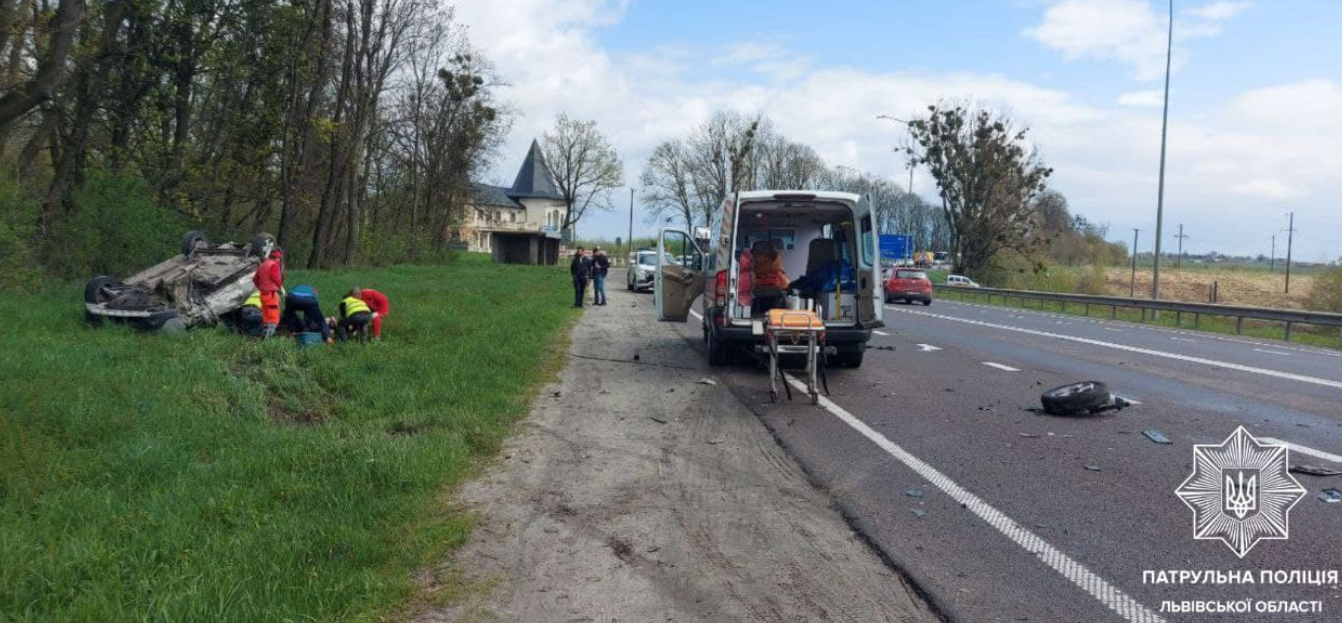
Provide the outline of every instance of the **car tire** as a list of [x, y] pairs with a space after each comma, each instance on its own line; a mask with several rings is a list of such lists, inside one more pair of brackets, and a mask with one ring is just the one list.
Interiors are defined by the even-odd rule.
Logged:
[[635, 283], [633, 279], [627, 277], [627, 290], [631, 291], [635, 291], [636, 289]]
[[835, 367], [839, 367], [851, 369], [856, 369], [861, 367], [865, 356], [865, 350], [859, 350], [854, 352], [838, 353], [830, 357], [830, 360]]
[[707, 343], [708, 359], [710, 366], [724, 366], [729, 363], [729, 359], [727, 350], [721, 342], [715, 338], [712, 331], [708, 330], [706, 333]]
[[923, 306], [929, 306], [933, 303], [932, 302], [929, 298], [928, 300], [923, 300], [922, 302]]
[[262, 232], [253, 237], [249, 250], [250, 255], [263, 259], [268, 255], [268, 251], [276, 247], [277, 240], [273, 235]]
[[1057, 387], [1044, 392], [1041, 396], [1042, 406], [1047, 413], [1058, 415], [1072, 415], [1090, 412], [1103, 406], [1110, 401], [1111, 395], [1104, 383], [1097, 381], [1085, 381]]
[[107, 276], [98, 276], [93, 278], [86, 284], [85, 295], [84, 297], [86, 302], [96, 304], [106, 302], [107, 298], [102, 291], [105, 286], [118, 286], [123, 285], [117, 280]]
[[208, 239], [205, 233], [200, 230], [191, 230], [184, 235], [181, 244], [181, 251], [183, 256], [189, 256], [196, 248], [200, 244], [208, 244]]

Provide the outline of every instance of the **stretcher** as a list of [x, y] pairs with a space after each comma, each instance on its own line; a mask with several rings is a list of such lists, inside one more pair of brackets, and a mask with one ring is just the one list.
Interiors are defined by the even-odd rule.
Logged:
[[772, 309], [768, 311], [764, 328], [766, 349], [769, 359], [770, 391], [771, 400], [776, 402], [778, 397], [778, 384], [781, 380], [790, 401], [791, 392], [779, 364], [780, 357], [784, 355], [804, 355], [806, 359], [805, 382], [813, 404], [818, 404], [819, 396], [817, 377], [823, 374], [822, 356], [824, 349], [825, 325], [814, 311], [802, 310]]

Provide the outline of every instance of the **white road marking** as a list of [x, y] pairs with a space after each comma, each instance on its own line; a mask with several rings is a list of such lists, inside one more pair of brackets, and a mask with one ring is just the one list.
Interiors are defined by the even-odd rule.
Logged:
[[1315, 449], [1310, 447], [1269, 437], [1258, 437], [1257, 439], [1263, 442], [1285, 446], [1293, 451], [1323, 459], [1335, 463], [1342, 464], [1342, 456]]
[[939, 314], [909, 310], [900, 310], [908, 313], [1022, 333], [1058, 339], [1125, 351], [1234, 370], [1335, 388], [1342, 389], [1342, 381], [1326, 379], [1299, 374], [1185, 355], [1074, 336], [961, 318]]
[[[1157, 326], [1140, 324], [1104, 318], [1090, 318], [1087, 322], [1102, 325], [1107, 325], [1116, 323], [1133, 324], [1147, 331], [1194, 336], [1205, 339], [1256, 346], [1270, 347], [1276, 349], [1335, 358], [1342, 358], [1342, 352], [1338, 352], [1322, 349], [1283, 344], [1273, 344], [1245, 339], [1231, 335], [1223, 335], [1208, 331], [1193, 331], [1174, 329]], [[959, 302], [955, 305], [978, 307], [988, 307], [1000, 309], [1007, 309], [997, 306], [988, 306], [984, 304]], [[1057, 316], [1052, 314], [1034, 311], [1029, 312], [1034, 316]], [[1103, 327], [1107, 330], [1122, 333], [1124, 329]], [[1009, 318], [1026, 318], [1026, 316], [1008, 314]]]
[[1005, 371], [1010, 372], [1019, 372], [1019, 369], [1002, 364], [994, 362], [982, 362], [982, 366], [983, 365]]
[[939, 347], [928, 344], [921, 344], [921, 343], [915, 345], [919, 347], [919, 352], [931, 352], [943, 350]]
[[1276, 355], [1283, 356], [1290, 356], [1290, 353], [1283, 352], [1258, 348], [1252, 349], [1256, 352]]
[[[824, 396], [819, 396], [819, 404], [852, 428], [976, 515], [1002, 534], [1129, 622], [1136, 623], [1163, 623], [1164, 619], [1116, 587], [974, 494], [965, 489], [935, 468], [905, 450]], [[788, 374], [787, 379], [799, 392], [806, 393], [805, 385]]]
[[703, 320], [703, 316], [700, 314], [690, 309], [689, 313], [699, 320]]
[[892, 334], [878, 330], [873, 330], [873, 333], [877, 335], [885, 337], [888, 337]]
[[1195, 343], [1198, 341], [1193, 339], [1188, 338], [1174, 337], [1173, 336], [1169, 338], [1174, 341], [1188, 342]]

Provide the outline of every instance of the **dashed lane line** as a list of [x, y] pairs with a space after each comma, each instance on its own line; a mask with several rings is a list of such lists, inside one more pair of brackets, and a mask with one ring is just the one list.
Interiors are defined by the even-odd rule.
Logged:
[[1009, 372], [1018, 372], [1021, 371], [1017, 368], [994, 362], [981, 362], [983, 365], [997, 369]]
[[[846, 424], [874, 443], [888, 454], [924, 478], [1006, 537], [1074, 584], [1131, 623], [1163, 623], [1164, 619], [1112, 584], [960, 485], [929, 464], [916, 457], [826, 397], [818, 396], [819, 404]], [[806, 393], [805, 385], [788, 374], [787, 381], [801, 393]]]
[[908, 310], [898, 310], [902, 312], [1026, 334], [1052, 338], [1107, 348], [1199, 364], [1335, 388], [1342, 389], [1342, 381], [1326, 379], [1299, 374], [1186, 355], [1075, 336], [962, 318], [940, 314]]
[[1290, 356], [1290, 353], [1273, 350], [1257, 348], [1252, 349], [1256, 352], [1281, 356]]

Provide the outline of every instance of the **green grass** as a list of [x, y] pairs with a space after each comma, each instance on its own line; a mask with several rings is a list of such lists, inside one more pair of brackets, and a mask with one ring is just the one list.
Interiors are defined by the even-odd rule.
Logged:
[[[1012, 298], [1008, 304], [1000, 297], [994, 297], [968, 292], [955, 292], [942, 289], [936, 295], [945, 299], [1081, 316], [1108, 318], [1150, 325], [1234, 335], [1236, 331], [1236, 322], [1233, 318], [1203, 315], [1198, 317], [1193, 314], [1180, 315], [1173, 312], [1162, 312], [1156, 319], [1150, 311], [1144, 317], [1140, 309], [1119, 308], [1113, 316], [1109, 306], [1091, 305], [1088, 311], [1084, 304], [1028, 300], [1023, 308], [1019, 299]], [[1295, 325], [1291, 331], [1291, 342], [1338, 349], [1341, 338], [1336, 328]], [[1281, 340], [1286, 339], [1284, 323], [1244, 319], [1241, 335], [1245, 336]]]
[[0, 406], [0, 621], [372, 621], [419, 600], [412, 574], [463, 541], [472, 526], [468, 516], [451, 508], [446, 493], [496, 449], [515, 421], [526, 414], [533, 393], [562, 364], [562, 343], [573, 318], [567, 274], [554, 268], [495, 265], [468, 255], [453, 265], [291, 274], [289, 284], [315, 283], [332, 310], [338, 294], [355, 284], [379, 288], [393, 301], [384, 343], [298, 349], [289, 338], [260, 342], [209, 329], [178, 336], [136, 334], [119, 326], [88, 330], [82, 321], [80, 284], [59, 285], [39, 294], [0, 296], [3, 389]]

